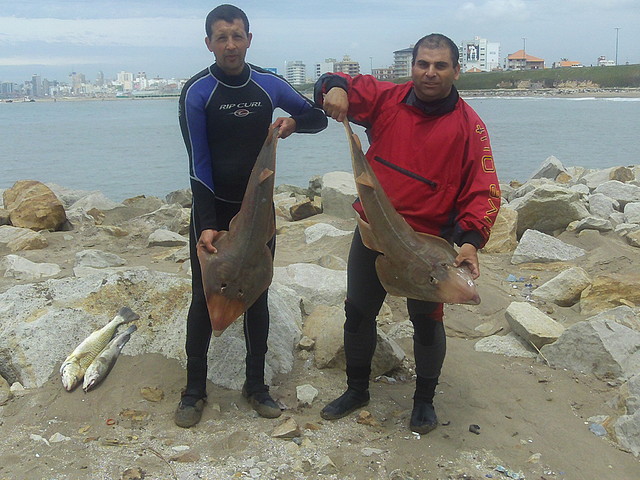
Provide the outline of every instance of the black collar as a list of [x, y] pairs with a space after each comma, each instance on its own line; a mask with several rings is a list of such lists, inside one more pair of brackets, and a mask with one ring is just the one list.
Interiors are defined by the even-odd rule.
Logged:
[[413, 88], [411, 90], [405, 100], [406, 104], [417, 108], [427, 115], [440, 116], [451, 112], [454, 110], [459, 98], [458, 92], [455, 86], [452, 85], [451, 91], [447, 97], [430, 102], [426, 102], [421, 100], [417, 97]]
[[249, 64], [245, 63], [244, 67], [241, 73], [237, 75], [230, 75], [225, 72], [215, 63], [209, 67], [209, 72], [221, 82], [227, 85], [234, 86], [241, 86], [246, 83], [249, 78], [250, 74], [250, 69]]

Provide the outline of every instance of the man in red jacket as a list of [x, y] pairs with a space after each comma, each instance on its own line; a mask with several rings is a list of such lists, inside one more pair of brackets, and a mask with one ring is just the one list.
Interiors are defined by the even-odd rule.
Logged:
[[[322, 104], [327, 115], [338, 121], [348, 120], [366, 127], [370, 145], [366, 156], [385, 192], [396, 209], [416, 231], [437, 235], [459, 246], [455, 266], [466, 265], [475, 279], [480, 275], [477, 251], [486, 244], [500, 206], [500, 193], [489, 138], [484, 123], [470, 106], [460, 98], [453, 82], [459, 78], [458, 48], [447, 36], [432, 34], [419, 40], [413, 50], [411, 82], [400, 84], [379, 81], [370, 75], [325, 74], [317, 81], [315, 89], [316, 102]], [[346, 360], [347, 391], [324, 407], [320, 416], [329, 420], [340, 418], [369, 403], [368, 384], [377, 335], [375, 320], [386, 295], [375, 270], [375, 258], [380, 254], [365, 247], [356, 228], [350, 252], [348, 264], [347, 297], [345, 303], [344, 343]], [[446, 345], [442, 304], [407, 299], [408, 316], [414, 327], [414, 351], [417, 379], [410, 425], [411, 431], [424, 434], [437, 427], [437, 418], [433, 405], [433, 398], [445, 357]], [[353, 207], [363, 216], [362, 206], [357, 200]]]

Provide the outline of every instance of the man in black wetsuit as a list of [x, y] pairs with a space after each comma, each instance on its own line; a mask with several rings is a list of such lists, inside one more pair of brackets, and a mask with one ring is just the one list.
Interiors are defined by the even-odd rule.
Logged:
[[[205, 24], [207, 48], [215, 55], [215, 63], [192, 77], [183, 88], [179, 103], [179, 117], [181, 130], [188, 154], [190, 179], [193, 197], [190, 231], [190, 258], [192, 273], [192, 299], [187, 318], [186, 352], [187, 356], [187, 384], [175, 414], [175, 424], [187, 428], [199, 423], [206, 398], [207, 357], [212, 331], [203, 289], [201, 271], [196, 251], [201, 248], [215, 254], [213, 241], [219, 231], [228, 229], [230, 221], [239, 210], [253, 165], [266, 138], [275, 108], [280, 107], [292, 116], [276, 118], [273, 127], [279, 127], [279, 138], [287, 138], [292, 132], [316, 133], [326, 128], [327, 120], [324, 112], [277, 75], [245, 62], [245, 56], [252, 40], [247, 17], [243, 11], [233, 5], [220, 5], [208, 14]], [[269, 322], [266, 290], [247, 311], [244, 318], [244, 330], [246, 346], [246, 379], [242, 393], [259, 415], [269, 418], [279, 417], [281, 412], [263, 381]], [[268, 242], [273, 255], [275, 249], [275, 236]]]

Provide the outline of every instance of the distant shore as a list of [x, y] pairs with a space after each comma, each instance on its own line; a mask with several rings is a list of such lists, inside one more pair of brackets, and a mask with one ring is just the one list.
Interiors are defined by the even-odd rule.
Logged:
[[[553, 98], [640, 98], [640, 88], [613, 88], [609, 89], [601, 88], [549, 88], [547, 89], [504, 89], [460, 90], [460, 93], [463, 98], [480, 97], [531, 97], [536, 98], [540, 97]], [[117, 97], [74, 97], [38, 98], [34, 100], [37, 102], [57, 102], [80, 101], [125, 101], [155, 99], [177, 100], [179, 95]], [[23, 103], [23, 99], [11, 99], [13, 103]], [[8, 99], [1, 99], [0, 103], [8, 103]]]

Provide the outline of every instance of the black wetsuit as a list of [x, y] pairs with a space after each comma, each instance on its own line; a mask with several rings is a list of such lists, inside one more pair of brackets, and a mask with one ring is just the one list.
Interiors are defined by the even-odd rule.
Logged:
[[[187, 356], [187, 386], [185, 394], [197, 397], [206, 397], [207, 354], [212, 331], [203, 290], [201, 272], [195, 247], [201, 233], [205, 229], [227, 230], [231, 219], [239, 211], [251, 171], [268, 132], [275, 108], [283, 108], [296, 122], [296, 133], [315, 133], [324, 129], [328, 123], [324, 112], [276, 74], [247, 63], [241, 75], [229, 76], [214, 64], [189, 79], [183, 88], [179, 103], [179, 117], [182, 135], [188, 152], [190, 180], [193, 197], [190, 233], [190, 255], [192, 274], [192, 298], [187, 320], [186, 352]], [[247, 390], [249, 394], [268, 389], [264, 384], [264, 360], [267, 349], [269, 316], [266, 290], [245, 314], [244, 328], [247, 351]], [[275, 237], [269, 243], [273, 254], [275, 250]]]

